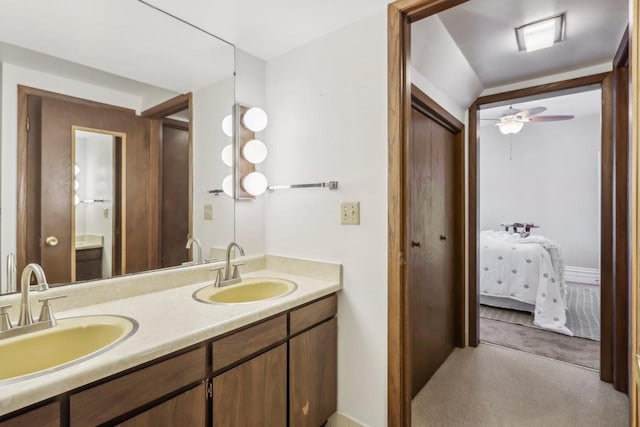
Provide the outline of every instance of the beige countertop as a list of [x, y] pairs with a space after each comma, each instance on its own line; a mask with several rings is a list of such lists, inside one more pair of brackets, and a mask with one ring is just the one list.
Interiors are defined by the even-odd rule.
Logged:
[[[270, 277], [287, 279], [296, 282], [299, 287], [293, 293], [277, 299], [246, 304], [230, 305], [208, 304], [196, 301], [191, 297], [194, 292], [212, 282], [203, 282], [82, 307], [57, 313], [57, 318], [92, 315], [120, 315], [134, 318], [139, 324], [138, 332], [104, 353], [75, 365], [18, 382], [0, 385], [0, 416], [68, 391], [225, 333], [337, 291], [341, 289], [340, 266], [335, 264], [330, 265], [339, 274], [321, 275], [313, 274], [313, 261], [304, 261], [291, 269], [292, 260], [274, 256], [275, 261], [265, 263], [267, 268], [243, 274], [243, 277]], [[309, 275], [290, 274], [292, 271], [304, 274], [305, 266], [307, 262], [311, 267]]]

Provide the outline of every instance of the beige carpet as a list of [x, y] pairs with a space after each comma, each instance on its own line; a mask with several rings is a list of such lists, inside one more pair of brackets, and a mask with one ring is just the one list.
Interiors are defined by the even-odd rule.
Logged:
[[477, 348], [456, 349], [414, 399], [412, 403], [412, 426], [417, 427], [622, 427], [628, 426], [628, 414], [629, 408], [627, 396], [614, 390], [611, 385], [600, 381], [597, 372], [521, 352], [481, 343]]
[[589, 339], [568, 336], [530, 326], [526, 326], [480, 317], [480, 341], [491, 343], [574, 364], [599, 371], [600, 361], [600, 343]]

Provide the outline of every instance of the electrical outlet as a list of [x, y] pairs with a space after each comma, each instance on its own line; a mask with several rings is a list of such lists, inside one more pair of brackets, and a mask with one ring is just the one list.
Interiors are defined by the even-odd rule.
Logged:
[[209, 220], [209, 221], [213, 220], [213, 205], [211, 204], [205, 204], [204, 207], [204, 220]]
[[360, 202], [345, 202], [341, 204], [341, 224], [346, 225], [360, 225]]

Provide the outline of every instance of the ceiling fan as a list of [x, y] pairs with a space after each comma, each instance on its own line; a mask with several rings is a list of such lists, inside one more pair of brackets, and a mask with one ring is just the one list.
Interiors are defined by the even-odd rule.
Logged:
[[500, 118], [485, 118], [480, 120], [486, 120], [497, 121], [494, 125], [498, 127], [501, 133], [506, 134], [516, 134], [522, 129], [525, 123], [547, 122], [554, 121], [560, 121], [573, 119], [574, 115], [552, 115], [540, 116], [538, 115], [548, 109], [544, 107], [535, 107], [524, 110], [520, 110], [510, 107], [509, 109], [504, 111]]

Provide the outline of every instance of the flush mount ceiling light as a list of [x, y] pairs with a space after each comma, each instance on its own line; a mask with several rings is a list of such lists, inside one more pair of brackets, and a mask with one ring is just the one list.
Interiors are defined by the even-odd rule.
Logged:
[[515, 29], [518, 46], [519, 50], [530, 52], [550, 47], [559, 42], [563, 41], [565, 38], [566, 13], [562, 13], [554, 16], [530, 23], [520, 26]]

